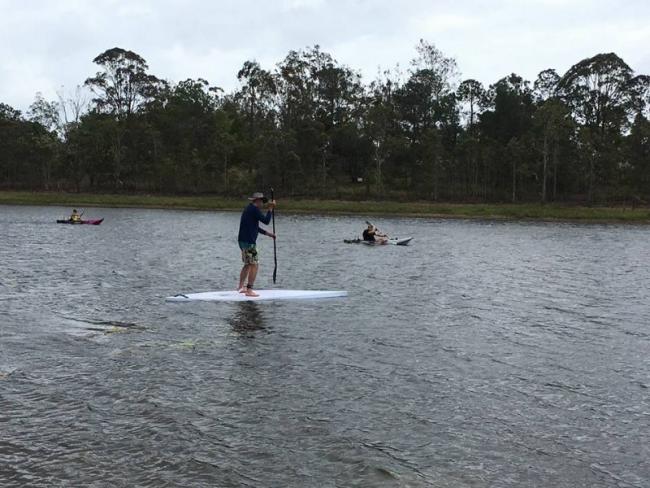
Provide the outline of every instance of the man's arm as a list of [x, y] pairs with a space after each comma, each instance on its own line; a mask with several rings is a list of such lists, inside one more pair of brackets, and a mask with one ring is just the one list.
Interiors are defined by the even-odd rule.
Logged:
[[267, 212], [265, 216], [259, 208], [257, 210], [257, 214], [258, 220], [266, 225], [270, 223], [272, 216], [272, 210], [273, 210], [275, 206], [275, 202], [274, 200], [270, 202], [269, 203], [269, 207]]
[[276, 235], [271, 232], [266, 230], [261, 227], [259, 227], [259, 233], [260, 233], [269, 237], [276, 238]]
[[258, 210], [259, 214], [258, 216], [258, 220], [266, 225], [267, 225], [271, 222], [272, 215], [271, 210], [267, 211], [266, 215], [261, 212], [261, 210]]

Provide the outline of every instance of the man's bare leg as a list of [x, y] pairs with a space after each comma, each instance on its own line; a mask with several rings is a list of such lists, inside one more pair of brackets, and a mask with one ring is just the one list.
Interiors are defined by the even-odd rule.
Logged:
[[238, 292], [243, 293], [246, 291], [246, 280], [249, 274], [250, 268], [251, 265], [245, 264], [242, 269], [240, 273], [240, 278], [238, 288]]
[[247, 287], [245, 292], [246, 296], [255, 297], [259, 295], [253, 291], [253, 288], [257, 273], [258, 269], [258, 264], [251, 264], [248, 273], [248, 278]]

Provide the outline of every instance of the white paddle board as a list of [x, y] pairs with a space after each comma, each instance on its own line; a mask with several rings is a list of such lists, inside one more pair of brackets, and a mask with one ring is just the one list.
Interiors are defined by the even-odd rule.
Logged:
[[227, 301], [231, 302], [252, 301], [284, 300], [305, 299], [317, 299], [343, 297], [347, 296], [347, 291], [300, 290], [267, 289], [255, 290], [259, 297], [249, 297], [234, 290], [230, 291], [214, 291], [198, 293], [177, 294], [166, 298], [165, 301], [170, 302], [212, 301]]

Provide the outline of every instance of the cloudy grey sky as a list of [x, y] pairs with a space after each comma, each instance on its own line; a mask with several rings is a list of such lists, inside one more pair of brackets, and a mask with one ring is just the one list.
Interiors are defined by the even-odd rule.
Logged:
[[229, 92], [237, 87], [236, 73], [246, 59], [255, 59], [270, 70], [291, 50], [318, 44], [342, 63], [361, 72], [366, 83], [375, 78], [379, 67], [388, 68], [399, 64], [405, 69], [415, 54], [415, 46], [420, 38], [433, 43], [447, 55], [456, 59], [463, 78], [476, 78], [488, 85], [513, 71], [533, 81], [539, 71], [552, 67], [562, 73], [577, 61], [601, 52], [616, 52], [638, 73], [650, 74], [650, 1], [646, 0], [349, 0], [55, 0], [0, 0], [0, 101], [24, 111], [31, 103], [37, 90], [52, 101], [62, 86], [71, 90], [98, 70], [91, 60], [105, 50], [116, 46], [137, 52], [148, 62], [151, 74], [172, 81], [201, 77]]

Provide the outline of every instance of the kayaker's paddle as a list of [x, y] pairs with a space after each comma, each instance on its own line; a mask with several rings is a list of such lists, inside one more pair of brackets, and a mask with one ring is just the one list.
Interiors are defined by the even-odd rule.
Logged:
[[375, 231], [379, 237], [386, 237], [387, 239], [389, 238], [386, 234], [382, 234], [376, 226], [370, 222], [366, 220], [366, 224], [373, 227], [375, 230]]
[[[277, 257], [276, 238], [274, 237], [273, 241], [274, 259], [273, 282], [275, 285], [277, 276]], [[274, 236], [276, 231], [275, 222], [275, 210], [273, 207], [272, 212], [272, 229]], [[271, 201], [274, 201], [274, 192], [273, 188], [270, 189], [271, 197]]]
[[379, 244], [384, 244], [388, 242], [388, 241], [392, 239], [397, 239], [394, 237], [390, 237], [386, 234], [382, 233], [375, 225], [368, 221], [366, 221], [366, 224], [373, 227], [375, 230], [375, 236], [381, 239], [377, 242], [379, 242]]

